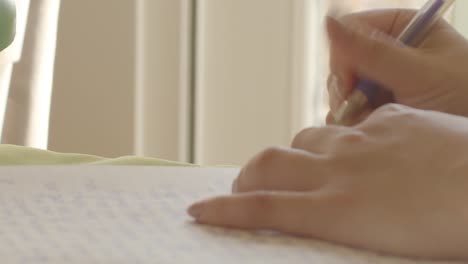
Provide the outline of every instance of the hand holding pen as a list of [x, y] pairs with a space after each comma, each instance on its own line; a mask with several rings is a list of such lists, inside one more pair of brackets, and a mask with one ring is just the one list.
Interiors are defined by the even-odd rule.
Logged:
[[[464, 39], [440, 18], [454, 1], [431, 0], [418, 12], [400, 10], [391, 17], [378, 17], [378, 12], [372, 12], [367, 16], [363, 14], [358, 21], [350, 15], [338, 20], [328, 17], [327, 27], [331, 43], [331, 74], [329, 85], [332, 111], [328, 118], [328, 123], [351, 125], [357, 121], [362, 112], [369, 110], [387, 102], [395, 102], [419, 108], [436, 110], [459, 114], [464, 114], [458, 105], [450, 103], [449, 109], [443, 106], [450, 100], [456, 101], [460, 99], [455, 95], [451, 98], [446, 97], [455, 92], [445, 93], [448, 84], [455, 80], [445, 69], [456, 61], [456, 57], [450, 57], [456, 53], [450, 51], [465, 43]], [[337, 31], [344, 31], [349, 38], [345, 39], [336, 37], [342, 35]], [[356, 29], [356, 24], [364, 25], [361, 29]], [[439, 98], [437, 92], [444, 96]], [[439, 87], [443, 82], [445, 87]]]
[[[215, 197], [195, 203], [188, 210], [198, 223], [212, 225], [253, 230], [271, 230], [323, 240], [393, 255], [421, 258], [468, 261], [468, 241], [466, 201], [468, 197], [468, 139], [468, 119], [449, 114], [468, 116], [468, 42], [447, 23], [441, 20], [436, 23], [418, 48], [403, 46], [395, 40], [414, 16], [416, 12], [408, 10], [383, 10], [348, 15], [337, 20], [329, 18], [327, 23], [331, 47], [331, 71], [338, 84], [329, 86], [334, 113], [340, 107], [342, 98], [347, 98], [360, 78], [374, 81], [392, 93], [397, 104], [386, 105], [374, 111], [358, 125], [349, 127], [337, 126], [314, 127], [303, 130], [293, 140], [290, 148], [269, 148], [257, 154], [244, 166], [233, 185], [234, 195]], [[448, 114], [419, 110], [415, 108], [448, 112]], [[355, 24], [365, 26], [357, 30]], [[334, 123], [330, 112], [329, 122]]]

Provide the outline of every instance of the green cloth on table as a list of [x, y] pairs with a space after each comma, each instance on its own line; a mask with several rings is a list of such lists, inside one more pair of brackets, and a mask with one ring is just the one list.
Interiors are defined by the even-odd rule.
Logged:
[[195, 166], [190, 164], [158, 159], [132, 156], [128, 156], [111, 159], [90, 155], [78, 154], [60, 153], [12, 145], [0, 145], [0, 165], [129, 165], [152, 166]]

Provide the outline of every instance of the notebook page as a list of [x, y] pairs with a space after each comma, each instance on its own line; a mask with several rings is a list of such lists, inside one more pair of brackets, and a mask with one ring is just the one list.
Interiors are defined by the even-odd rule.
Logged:
[[428, 263], [379, 256], [324, 243], [284, 236], [261, 235], [245, 232], [198, 226], [193, 224], [185, 212], [188, 205], [197, 199], [229, 192], [231, 183], [238, 171], [233, 169], [165, 168], [132, 167], [6, 167], [0, 168], [0, 258], [2, 263], [115, 263], [178, 263], [232, 264], [245, 263], [299, 263], [356, 264], [370, 263], [375, 264], [399, 263], [403, 264]]

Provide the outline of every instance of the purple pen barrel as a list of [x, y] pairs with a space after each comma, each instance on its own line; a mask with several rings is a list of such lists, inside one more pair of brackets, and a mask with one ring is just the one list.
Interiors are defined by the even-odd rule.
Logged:
[[356, 89], [358, 89], [365, 95], [370, 106], [374, 105], [375, 104], [377, 99], [377, 95], [379, 92], [380, 87], [377, 83], [364, 79], [360, 79], [362, 80], [359, 80], [356, 86]]
[[432, 0], [427, 2], [419, 12], [415, 15], [413, 19], [408, 25], [402, 32], [398, 38], [399, 41], [404, 44], [410, 46], [418, 46], [420, 43], [426, 36], [430, 28], [436, 23], [449, 7], [453, 4], [454, 0]]

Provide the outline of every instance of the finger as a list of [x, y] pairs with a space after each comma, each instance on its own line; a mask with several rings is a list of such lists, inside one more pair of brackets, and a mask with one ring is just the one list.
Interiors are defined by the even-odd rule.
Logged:
[[353, 126], [353, 127], [363, 122], [373, 113], [374, 109], [370, 109], [368, 108], [363, 111], [363, 112], [359, 114], [350, 121], [349, 126]]
[[340, 126], [351, 127], [361, 122], [370, 114], [370, 110], [367, 110], [362, 113], [358, 114], [358, 116], [353, 118], [349, 120], [346, 120], [345, 123], [342, 121], [338, 123], [336, 120], [335, 116], [337, 115], [331, 111], [329, 111], [326, 117], [326, 124], [329, 126]]
[[303, 130], [294, 137], [292, 144], [292, 148], [325, 155], [330, 154], [332, 147], [337, 137], [350, 132], [350, 128], [342, 126], [337, 126], [332, 125], [318, 128], [314, 127], [308, 128]]
[[413, 18], [416, 13], [416, 10], [406, 9], [389, 9], [385, 10], [374, 10], [370, 11], [356, 12], [345, 16], [341, 19], [347, 23], [351, 23], [355, 22], [364, 23], [380, 31], [384, 32], [388, 35], [394, 38], [397, 38], [407, 25]]
[[[238, 187], [237, 178], [233, 181], [232, 186], [232, 193], [234, 193], [238, 192]], [[241, 171], [240, 175], [242, 175], [243, 172]]]
[[[283, 193], [261, 192], [213, 198], [196, 203], [189, 207], [188, 212], [199, 224], [246, 230], [268, 230], [305, 237], [309, 237], [341, 244], [352, 247], [370, 250], [385, 254], [394, 254], [407, 257], [446, 258], [444, 254], [437, 253], [437, 244], [431, 243], [416, 248], [411, 245], [419, 244], [408, 236], [408, 223], [397, 221], [387, 220], [378, 215], [385, 209], [379, 208], [370, 209], [366, 206], [366, 202], [339, 192], [332, 192], [325, 190], [314, 193]], [[435, 251], [427, 250], [428, 246], [435, 248]]]
[[343, 102], [345, 100], [345, 96], [347, 96], [347, 92], [345, 88], [343, 88], [343, 85], [337, 76], [332, 74], [328, 78], [327, 82], [327, 86], [329, 97], [329, 105], [332, 112], [333, 112], [337, 111], [339, 107]]
[[[357, 12], [343, 16], [341, 19], [344, 23], [359, 23], [369, 25], [370, 27], [382, 32], [393, 38], [397, 38], [414, 17], [417, 11], [410, 9], [385, 9], [383, 10], [376, 10]], [[444, 19], [440, 20], [434, 25], [433, 32], [449, 30], [454, 30]], [[421, 43], [421, 48], [425, 48], [430, 47], [432, 41]], [[428, 40], [432, 39], [432, 34], [428, 36]]]
[[344, 199], [337, 195], [324, 191], [313, 193], [284, 193], [260, 192], [220, 197], [207, 200], [192, 205], [188, 210], [189, 214], [195, 218], [198, 223], [239, 229], [262, 230], [273, 230], [281, 232], [305, 236], [310, 236], [318, 238], [338, 239], [338, 234], [346, 224], [346, 215], [350, 212], [349, 200]]
[[[377, 10], [352, 13], [341, 18], [344, 23], [356, 24], [356, 22], [367, 25], [371, 28], [384, 32], [395, 39], [406, 26], [410, 20], [414, 17], [415, 11], [406, 9], [393, 9], [391, 10]], [[330, 54], [330, 71], [339, 78], [341, 86], [338, 87], [341, 89], [341, 95], [346, 98], [350, 93], [354, 87], [356, 80], [352, 69], [350, 65], [345, 64], [343, 60], [336, 50], [332, 48]]]
[[[392, 9], [390, 10], [377, 10], [352, 13], [342, 17], [341, 20], [345, 23], [356, 24], [358, 23], [367, 25], [371, 28], [384, 32], [393, 38], [397, 38], [397, 37], [408, 23], [414, 16], [415, 12], [414, 10], [400, 9]], [[337, 50], [331, 47], [330, 58], [330, 69], [331, 73], [339, 78], [340, 82], [341, 95], [345, 98], [347, 98], [356, 84], [356, 78], [353, 71], [352, 66], [345, 63]]]
[[[414, 79], [418, 79], [412, 69], [422, 67], [426, 67], [421, 61], [422, 59], [418, 52], [414, 49], [403, 46], [384, 34], [374, 30], [370, 30], [361, 26], [357, 30], [355, 25], [351, 26], [332, 18], [327, 18], [327, 28], [332, 45], [337, 54], [344, 63], [350, 65], [358, 75], [376, 82], [397, 92], [399, 88], [415, 86]], [[394, 76], [400, 76], [400, 78], [394, 78]]]
[[[334, 51], [333, 47], [331, 47], [330, 57], [329, 61], [331, 74], [330, 74], [329, 78], [333, 78], [334, 75], [337, 79], [339, 95], [345, 98], [350, 94], [356, 82], [356, 79], [352, 70], [351, 66], [345, 63], [340, 57], [338, 52]], [[329, 89], [329, 93], [331, 93], [330, 89], [330, 85], [332, 80], [329, 79], [327, 87]]]
[[399, 104], [387, 104], [382, 106], [375, 110], [365, 118], [362, 122], [358, 124], [357, 128], [363, 131], [366, 131], [375, 135], [381, 133], [388, 133], [389, 129], [392, 125], [393, 117], [400, 117], [404, 114], [408, 114], [409, 112], [413, 112], [415, 109]]
[[326, 117], [326, 124], [329, 125], [336, 125], [335, 119], [332, 113], [333, 112], [329, 112]]
[[324, 185], [327, 181], [327, 161], [319, 155], [299, 150], [291, 149], [271, 148], [262, 152], [255, 157], [245, 166], [235, 182], [234, 192], [271, 191], [306, 191], [315, 190]]
[[[355, 117], [350, 120], [347, 120], [346, 126], [353, 126], [361, 122], [366, 119], [369, 114], [375, 109], [379, 108], [380, 106], [395, 102], [395, 99], [392, 93], [385, 89], [379, 89], [378, 93], [375, 97], [375, 101], [373, 105], [367, 108], [361, 113], [360, 113]], [[334, 86], [334, 82], [333, 77], [330, 77], [328, 83], [330, 94], [329, 98], [330, 110], [326, 118], [326, 124], [331, 125], [337, 125], [335, 120], [334, 115], [342, 106], [345, 100], [341, 95], [333, 95]]]

